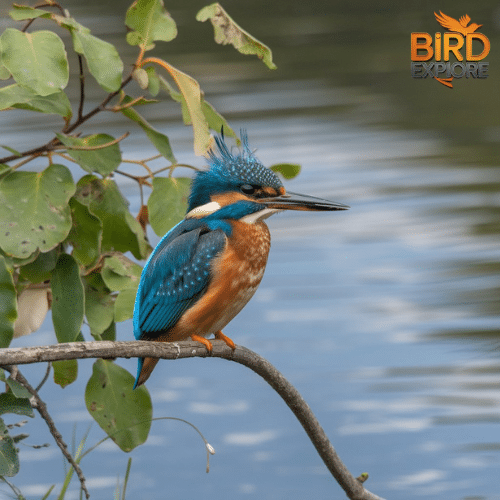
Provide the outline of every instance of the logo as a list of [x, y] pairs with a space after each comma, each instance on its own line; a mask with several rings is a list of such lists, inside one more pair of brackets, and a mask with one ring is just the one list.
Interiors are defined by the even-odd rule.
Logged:
[[[411, 33], [411, 76], [416, 79], [424, 79], [429, 76], [449, 88], [453, 88], [452, 82], [454, 78], [459, 79], [464, 77], [475, 79], [484, 79], [488, 77], [489, 63], [484, 61], [490, 50], [490, 41], [485, 35], [476, 31], [483, 25], [474, 23], [470, 23], [471, 19], [468, 15], [462, 16], [457, 20], [441, 12], [434, 14], [438, 23], [449, 31], [442, 33], [436, 32], [433, 39], [429, 33], [421, 32]], [[450, 61], [450, 54], [455, 61]], [[430, 60], [434, 57], [434, 61]]]

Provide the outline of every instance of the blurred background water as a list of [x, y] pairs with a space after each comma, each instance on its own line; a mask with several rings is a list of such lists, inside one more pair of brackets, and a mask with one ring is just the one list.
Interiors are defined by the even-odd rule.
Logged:
[[[302, 163], [302, 175], [287, 184], [288, 189], [331, 199], [351, 205], [349, 212], [334, 214], [285, 213], [268, 220], [274, 240], [266, 275], [254, 299], [224, 332], [270, 360], [298, 389], [311, 406], [352, 473], [369, 472], [368, 489], [391, 499], [500, 499], [500, 386], [499, 333], [500, 265], [499, 84], [500, 8], [497, 2], [436, 2], [296, 0], [270, 2], [233, 0], [222, 4], [239, 24], [271, 47], [278, 70], [270, 71], [261, 62], [213, 42], [211, 25], [193, 20], [203, 0], [186, 0], [165, 5], [178, 24], [179, 38], [168, 44], [158, 43], [155, 53], [198, 79], [208, 99], [236, 128], [245, 127], [258, 157], [267, 165], [284, 161]], [[175, 421], [154, 421], [148, 442], [131, 453], [133, 460], [127, 498], [147, 499], [236, 498], [263, 499], [344, 498], [298, 424], [276, 394], [252, 372], [226, 361], [194, 359], [159, 364], [148, 384], [154, 403], [154, 416], [182, 417], [197, 425], [217, 451], [207, 476], [203, 443], [190, 427]], [[451, 90], [432, 80], [413, 80], [410, 75], [410, 33], [442, 31], [432, 12], [440, 10], [456, 19], [467, 13], [491, 42], [489, 79], [455, 81]], [[21, 472], [13, 480], [27, 498], [41, 498], [52, 483], [62, 484], [64, 462], [39, 417], [22, 428], [32, 444], [52, 443], [50, 447], [37, 450], [21, 445]], [[80, 361], [78, 382], [63, 390], [48, 382], [41, 393], [67, 441], [79, 440], [92, 422], [82, 400], [92, 361]], [[127, 69], [134, 62], [136, 50], [124, 44], [126, 1], [68, 0], [62, 4], [98, 36], [118, 45]], [[81, 463], [93, 498], [112, 498], [115, 485], [123, 478], [128, 457], [107, 441]], [[24, 111], [0, 114], [1, 143], [23, 150], [45, 142], [62, 126], [59, 119], [44, 115], [36, 121]], [[181, 125], [178, 105], [171, 102], [141, 110], [156, 127], [169, 136], [178, 160], [201, 167], [204, 159], [193, 156], [191, 130]], [[133, 127], [120, 117], [103, 112], [84, 127], [85, 133], [110, 132], [116, 136]], [[156, 154], [142, 132], [135, 131], [121, 146], [124, 157], [138, 160]], [[13, 346], [54, 343], [50, 318], [36, 335], [14, 341]], [[135, 214], [139, 207], [138, 189], [131, 181], [118, 178]], [[42, 378], [45, 366], [22, 368], [33, 383]], [[98, 89], [88, 87], [87, 110], [103, 99]], [[130, 321], [119, 326], [119, 340], [132, 339]], [[89, 438], [91, 445], [104, 435], [94, 423]], [[15, 23], [6, 20], [6, 1], [0, 7], [2, 29]], [[119, 363], [135, 374], [135, 359]], [[68, 498], [78, 498], [76, 480]], [[9, 498], [9, 489], [1, 487], [0, 498]], [[44, 21], [36, 22], [35, 29], [45, 29]]]

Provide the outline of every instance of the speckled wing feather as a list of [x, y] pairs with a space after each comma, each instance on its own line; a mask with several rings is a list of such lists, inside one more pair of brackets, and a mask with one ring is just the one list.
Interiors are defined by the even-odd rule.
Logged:
[[181, 222], [165, 235], [154, 251], [143, 270], [134, 309], [134, 334], [137, 339], [153, 339], [174, 326], [185, 311], [200, 298], [210, 283], [211, 275], [211, 263], [214, 257], [222, 251], [226, 243], [226, 236], [221, 229], [211, 229], [201, 221], [193, 219]]

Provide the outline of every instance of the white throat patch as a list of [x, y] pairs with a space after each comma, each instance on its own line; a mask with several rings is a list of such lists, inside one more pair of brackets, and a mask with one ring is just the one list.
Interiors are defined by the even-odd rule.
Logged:
[[242, 217], [240, 220], [249, 224], [253, 224], [261, 221], [267, 218], [276, 213], [283, 211], [284, 210], [268, 208], [264, 208], [264, 209], [246, 216]]
[[220, 204], [214, 201], [208, 203], [198, 207], [196, 207], [186, 214], [186, 218], [200, 218], [211, 214], [215, 212], [221, 208]]

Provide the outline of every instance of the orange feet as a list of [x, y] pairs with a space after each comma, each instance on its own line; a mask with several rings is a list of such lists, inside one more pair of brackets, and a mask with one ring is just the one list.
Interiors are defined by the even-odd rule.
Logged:
[[[193, 334], [189, 337], [194, 341], [199, 342], [204, 345], [209, 353], [211, 353], [213, 348], [212, 343], [207, 339], [197, 334]], [[224, 341], [232, 350], [236, 350], [236, 345], [231, 339], [222, 333], [222, 331], [217, 331], [214, 335], [216, 339]]]
[[193, 334], [189, 337], [194, 341], [195, 341], [199, 342], [204, 345], [209, 353], [211, 353], [213, 348], [213, 347], [210, 341], [205, 338], [200, 336], [196, 334]]
[[224, 341], [232, 350], [236, 350], [236, 346], [234, 342], [228, 337], [224, 335], [222, 331], [219, 331], [214, 334], [214, 335], [216, 339]]

